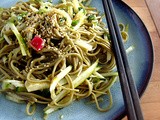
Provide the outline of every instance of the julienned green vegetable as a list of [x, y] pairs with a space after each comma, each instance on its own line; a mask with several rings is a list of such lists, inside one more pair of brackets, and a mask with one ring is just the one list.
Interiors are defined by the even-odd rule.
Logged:
[[26, 43], [24, 39], [19, 32], [14, 24], [14, 23], [9, 22], [9, 23], [6, 24], [11, 28], [11, 29], [15, 35], [18, 41], [21, 51], [22, 55], [25, 56], [29, 55], [29, 51], [28, 51]]
[[72, 69], [72, 66], [68, 66], [68, 67], [61, 71], [58, 75], [53, 78], [51, 82], [50, 87], [51, 98], [54, 99], [56, 95], [55, 94], [55, 90], [57, 85], [59, 81], [65, 77]]
[[73, 82], [74, 88], [75, 88], [84, 82], [84, 80], [91, 76], [91, 74], [95, 71], [98, 64], [98, 60], [94, 63], [87, 69], [78, 76]]

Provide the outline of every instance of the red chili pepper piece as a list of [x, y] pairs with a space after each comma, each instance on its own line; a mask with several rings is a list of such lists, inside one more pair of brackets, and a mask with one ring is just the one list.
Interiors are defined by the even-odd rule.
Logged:
[[45, 41], [41, 38], [39, 36], [35, 36], [30, 43], [31, 46], [34, 50], [39, 51], [44, 47]]

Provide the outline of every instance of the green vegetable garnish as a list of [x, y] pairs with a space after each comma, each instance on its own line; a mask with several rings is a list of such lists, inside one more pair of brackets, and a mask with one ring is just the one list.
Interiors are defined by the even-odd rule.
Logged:
[[83, 10], [83, 13], [86, 14], [86, 12], [84, 8], [83, 7], [79, 7], [78, 10], [80, 10], [78, 11]]
[[84, 8], [80, 7], [78, 9], [79, 11]]
[[71, 24], [72, 26], [76, 26], [78, 24], [79, 20], [73, 20]]
[[23, 18], [24, 17], [28, 14], [28, 12], [24, 12], [20, 14], [17, 16], [18, 21], [21, 21]]
[[91, 21], [96, 19], [95, 16], [96, 15], [91, 14], [93, 15], [91, 15], [86, 19], [89, 21]]

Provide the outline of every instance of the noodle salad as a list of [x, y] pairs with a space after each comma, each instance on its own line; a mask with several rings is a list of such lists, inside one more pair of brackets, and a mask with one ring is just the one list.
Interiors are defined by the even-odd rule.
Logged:
[[[26, 2], [20, 1], [10, 8], [0, 8], [0, 31], [1, 29], [0, 38], [0, 93], [5, 94], [6, 98], [17, 103], [26, 103], [26, 111], [28, 115], [34, 115], [37, 104], [43, 104], [47, 106], [44, 109], [44, 119], [51, 113], [57, 110], [65, 107], [71, 104], [73, 101], [85, 98], [90, 98], [91, 102], [96, 104], [99, 111], [108, 111], [112, 106], [112, 96], [110, 89], [116, 81], [118, 74], [117, 72], [113, 70], [115, 66], [115, 58], [113, 53], [108, 30], [102, 20], [104, 16], [95, 8], [89, 6], [91, 0], [64, 0], [57, 4], [53, 4], [52, 1], [34, 0], [30, 0]], [[101, 102], [101, 96], [105, 95], [109, 96], [108, 105], [105, 109], [98, 104]], [[124, 41], [126, 41], [128, 37], [127, 31], [128, 27], [120, 23], [120, 28]]]

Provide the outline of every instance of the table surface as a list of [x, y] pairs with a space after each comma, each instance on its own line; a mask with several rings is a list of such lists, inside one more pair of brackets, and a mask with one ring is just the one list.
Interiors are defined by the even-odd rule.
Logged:
[[[141, 99], [141, 105], [144, 117], [144, 120], [160, 120], [160, 68], [159, 70], [160, 64], [160, 13], [159, 15], [160, 9], [160, 0], [122, 0], [129, 6], [137, 13], [142, 20], [146, 26], [150, 34], [152, 41], [154, 49], [154, 67], [151, 79], [149, 84], [144, 94]], [[127, 118], [124, 118], [124, 120], [127, 120]]]

